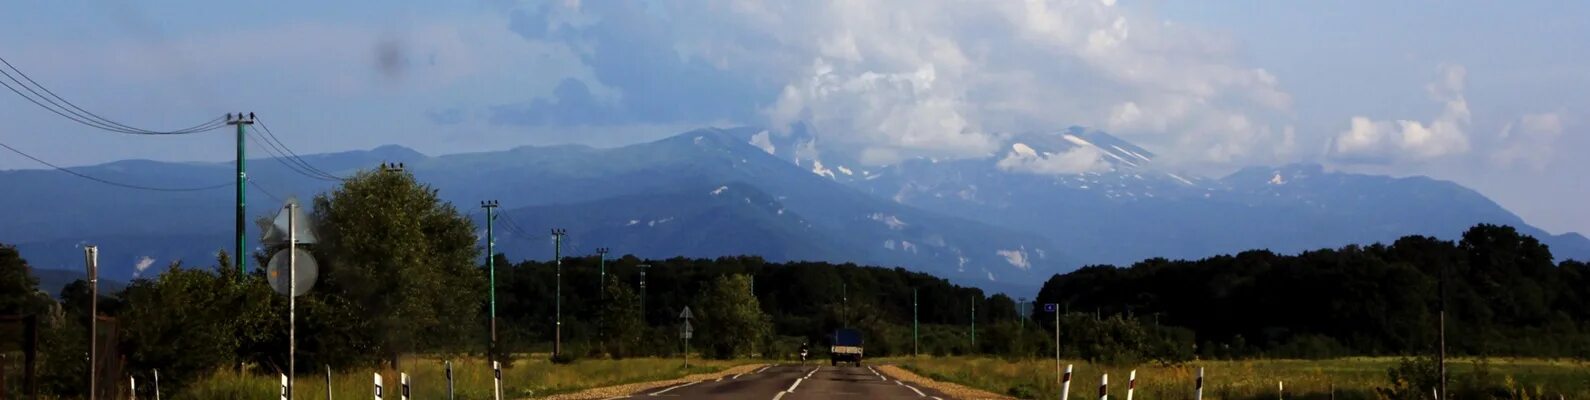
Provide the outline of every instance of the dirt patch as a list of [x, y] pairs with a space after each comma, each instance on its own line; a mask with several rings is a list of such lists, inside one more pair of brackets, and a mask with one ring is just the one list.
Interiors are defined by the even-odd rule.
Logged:
[[952, 383], [938, 381], [926, 378], [894, 365], [883, 365], [875, 368], [879, 371], [897, 380], [940, 391], [956, 399], [984, 399], [1013, 400], [1014, 398], [968, 387]]
[[732, 367], [719, 372], [696, 374], [676, 379], [628, 384], [588, 389], [574, 393], [558, 394], [539, 399], [554, 400], [574, 400], [605, 399], [626, 396], [635, 393], [690, 382], [712, 380], [738, 374], [749, 373], [768, 364], [749, 364]]

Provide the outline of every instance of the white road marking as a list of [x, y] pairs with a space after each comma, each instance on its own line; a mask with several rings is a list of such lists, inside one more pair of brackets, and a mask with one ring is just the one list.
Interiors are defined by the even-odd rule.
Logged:
[[758, 373], [760, 373], [772, 367], [770, 366], [765, 366], [753, 372], [753, 374]]
[[793, 392], [796, 388], [804, 379], [805, 378], [797, 378], [792, 384], [786, 391], [787, 392]]
[[699, 383], [701, 381], [694, 381], [683, 384], [674, 386], [649, 394], [651, 396], [657, 396], [669, 391]]
[[741, 374], [737, 374], [732, 377], [731, 380], [737, 380], [740, 376], [744, 375], [743, 373]]
[[621, 396], [617, 397], [613, 397], [605, 399], [603, 400], [612, 400], [625, 399], [629, 397], [627, 396]]
[[882, 375], [877, 371], [870, 366], [866, 367], [873, 373], [881, 379], [879, 380], [887, 381], [887, 378]]
[[895, 382], [899, 385], [907, 388], [910, 389], [915, 392], [920, 396], [918, 397], [926, 397], [925, 393], [921, 392], [921, 391], [909, 385], [904, 385], [901, 381], [897, 380]]
[[789, 392], [778, 392], [773, 398], [772, 400], [780, 400], [784, 395], [788, 393]]

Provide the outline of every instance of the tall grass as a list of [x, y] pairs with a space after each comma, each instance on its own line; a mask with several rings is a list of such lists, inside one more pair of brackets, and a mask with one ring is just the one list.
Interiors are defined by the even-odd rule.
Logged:
[[[1387, 370], [1399, 362], [1397, 358], [1345, 358], [1329, 360], [1278, 360], [1200, 361], [1171, 366], [1155, 365], [1118, 366], [1099, 365], [1073, 360], [1062, 360], [1062, 364], [1075, 364], [1070, 394], [1075, 398], [1094, 398], [1102, 375], [1110, 374], [1110, 395], [1124, 398], [1128, 373], [1135, 368], [1138, 378], [1135, 397], [1145, 399], [1193, 399], [1198, 367], [1205, 368], [1204, 399], [1277, 399], [1282, 397], [1278, 383], [1285, 382], [1285, 399], [1379, 399], [1375, 389], [1389, 385]], [[878, 360], [896, 363], [923, 376], [1022, 398], [1056, 398], [1059, 390], [1053, 359], [1012, 360], [977, 357], [906, 357]], [[1567, 398], [1590, 398], [1590, 366], [1583, 362], [1530, 359], [1490, 359], [1487, 368], [1494, 387], [1520, 389], [1512, 394], [1496, 393], [1501, 398], [1556, 398], [1559, 394]], [[1449, 376], [1456, 381], [1473, 375], [1476, 365], [1472, 360], [1456, 360], [1449, 363]]]
[[[516, 361], [512, 367], [503, 369], [504, 398], [525, 398], [577, 391], [582, 389], [638, 382], [679, 378], [689, 374], [713, 372], [754, 361], [728, 360], [698, 360], [692, 357], [689, 370], [684, 369], [680, 359], [634, 358], [619, 360], [599, 359], [579, 360], [569, 364], [551, 364], [543, 354]], [[165, 397], [173, 399], [275, 398], [279, 391], [279, 377], [259, 374], [220, 370], [177, 393], [167, 393]], [[396, 399], [399, 389], [399, 371], [389, 370], [360, 369], [353, 371], [333, 371], [330, 383], [331, 393], [335, 399], [369, 399], [373, 393], [373, 373], [381, 372], [387, 399]], [[403, 372], [411, 376], [411, 399], [447, 399], [444, 361], [436, 358], [412, 357], [403, 362]], [[493, 382], [489, 364], [480, 358], [453, 360], [455, 393], [456, 399], [491, 399]], [[324, 368], [304, 372], [295, 381], [294, 399], [312, 400], [327, 398], [327, 383]]]

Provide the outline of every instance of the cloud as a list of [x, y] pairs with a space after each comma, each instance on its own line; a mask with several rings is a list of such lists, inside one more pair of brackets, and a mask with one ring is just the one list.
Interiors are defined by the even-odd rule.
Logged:
[[1058, 154], [1045, 152], [1041, 154], [1025, 144], [1015, 143], [1009, 153], [995, 164], [1002, 170], [1045, 175], [1063, 175], [1107, 171], [1112, 168], [1108, 162], [1103, 159], [1104, 153], [1094, 146], [1077, 146]]
[[1554, 160], [1556, 140], [1561, 137], [1564, 131], [1563, 118], [1557, 113], [1526, 114], [1517, 120], [1509, 123], [1499, 133], [1500, 144], [1496, 151], [1491, 154], [1491, 161], [1498, 166], [1507, 167], [1515, 165], [1527, 166], [1536, 171], [1543, 171]]
[[1465, 154], [1470, 150], [1469, 138], [1466, 133], [1471, 121], [1471, 116], [1464, 93], [1466, 78], [1466, 69], [1459, 65], [1444, 65], [1439, 68], [1438, 79], [1426, 87], [1431, 99], [1444, 104], [1442, 113], [1429, 122], [1409, 120], [1385, 121], [1376, 121], [1364, 116], [1352, 116], [1348, 129], [1338, 134], [1333, 140], [1329, 150], [1332, 158], [1343, 161], [1369, 163], [1392, 163], [1402, 161], [1425, 161], [1443, 157]]
[[[774, 2], [684, 0], [665, 2], [592, 2], [544, 3], [516, 12], [510, 26], [527, 40], [564, 46], [592, 71], [592, 91], [613, 91], [612, 103], [582, 104], [558, 97], [497, 110], [503, 124], [593, 123], [595, 119], [628, 118], [633, 124], [714, 121], [769, 125], [778, 133], [791, 124], [804, 122], [827, 152], [837, 149], [870, 164], [885, 164], [911, 157], [977, 157], [1000, 147], [999, 132], [1046, 130], [1075, 125], [1100, 126], [1166, 154], [1166, 159], [1224, 163], [1273, 159], [1292, 98], [1266, 70], [1239, 65], [1235, 47], [1226, 37], [1164, 20], [1144, 10], [1097, 0], [1059, 0], [975, 3], [936, 0], [901, 3], [830, 0]], [[595, 113], [575, 112], [580, 106], [603, 110]]]

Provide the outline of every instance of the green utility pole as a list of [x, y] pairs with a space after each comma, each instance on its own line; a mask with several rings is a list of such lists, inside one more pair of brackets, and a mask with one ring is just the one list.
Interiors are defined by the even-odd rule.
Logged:
[[485, 209], [487, 230], [487, 261], [489, 273], [490, 333], [490, 338], [488, 359], [494, 359], [497, 341], [497, 323], [495, 297], [495, 271], [494, 230], [494, 209], [498, 207], [498, 202], [494, 200], [481, 202], [481, 207]]
[[976, 314], [976, 297], [973, 297], [971, 305], [971, 351], [976, 352], [976, 331], [975, 326]]
[[241, 280], [246, 272], [247, 256], [245, 252], [246, 240], [245, 220], [246, 204], [245, 188], [246, 182], [245, 126], [254, 124], [252, 113], [248, 114], [246, 119], [244, 113], [238, 112], [234, 118], [230, 113], [227, 117], [227, 124], [236, 126], [236, 210], [235, 214], [236, 252], [233, 256], [239, 272], [238, 280]]
[[918, 292], [917, 288], [913, 288], [913, 357], [914, 357], [919, 355], [918, 316]]
[[566, 234], [566, 230], [559, 228], [554, 228], [550, 231], [554, 238], [555, 244], [556, 309], [555, 330], [555, 338], [553, 356], [561, 355], [561, 241]]

